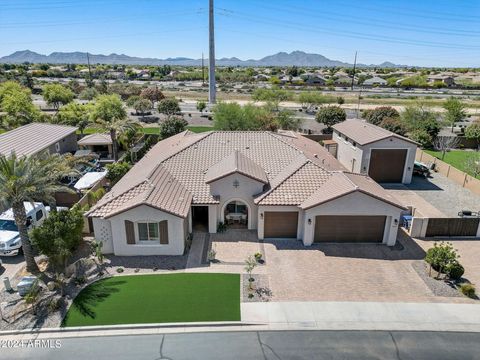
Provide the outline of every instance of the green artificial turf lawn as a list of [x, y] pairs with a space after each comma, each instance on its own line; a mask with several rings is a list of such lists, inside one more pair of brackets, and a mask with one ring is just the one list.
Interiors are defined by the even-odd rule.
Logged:
[[142, 323], [195, 322], [214, 321], [240, 321], [240, 275], [234, 274], [179, 273], [179, 274], [120, 276], [98, 281], [83, 289], [75, 299], [64, 320], [62, 326], [87, 326]]
[[[469, 169], [466, 166], [465, 161], [470, 157], [478, 155], [479, 154], [473, 151], [451, 150], [453, 151], [446, 152], [445, 156], [443, 161], [464, 172], [470, 173]], [[438, 158], [438, 159], [442, 160], [442, 153], [439, 151], [427, 150], [423, 150], [427, 153]]]

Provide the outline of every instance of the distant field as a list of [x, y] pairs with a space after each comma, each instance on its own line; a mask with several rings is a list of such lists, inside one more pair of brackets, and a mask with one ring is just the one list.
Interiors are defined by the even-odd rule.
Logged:
[[[462, 171], [467, 173], [473, 176], [470, 170], [466, 164], [466, 160], [471, 157], [477, 156], [478, 159], [479, 155], [477, 152], [471, 151], [454, 150], [446, 153], [443, 161]], [[442, 156], [442, 153], [438, 151], [428, 150], [423, 150], [427, 153], [441, 160]]]

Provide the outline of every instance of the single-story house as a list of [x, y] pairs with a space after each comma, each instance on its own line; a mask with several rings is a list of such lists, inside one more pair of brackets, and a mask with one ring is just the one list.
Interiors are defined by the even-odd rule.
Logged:
[[8, 156], [13, 152], [18, 156], [31, 156], [43, 152], [48, 152], [51, 154], [57, 153], [61, 154], [69, 152], [75, 152], [77, 149], [77, 144], [76, 127], [44, 123], [30, 123], [0, 135], [0, 154]]
[[333, 126], [333, 139], [337, 144], [337, 159], [349, 170], [356, 173], [367, 174], [376, 181], [382, 183], [402, 183], [407, 184], [411, 182], [416, 151], [417, 143], [407, 138], [391, 132], [382, 128], [358, 119], [350, 119]]
[[455, 85], [455, 81], [454, 77], [450, 76], [436, 75], [432, 75], [428, 77], [427, 78], [427, 82], [431, 84], [433, 84], [437, 82], [443, 83], [445, 85], [449, 87]]
[[312, 85], [325, 86], [326, 83], [326, 79], [325, 79], [319, 75], [314, 73], [304, 73], [306, 74], [302, 74], [301, 77], [307, 85]]
[[387, 85], [387, 81], [384, 79], [376, 76], [365, 80], [363, 83], [363, 85], [371, 86], [380, 85], [378, 86], [383, 86]]
[[95, 133], [93, 134], [87, 135], [82, 138], [78, 141], [78, 145], [81, 150], [88, 150], [99, 155], [101, 159], [112, 159], [113, 155], [112, 145], [113, 143], [110, 134]]
[[157, 143], [86, 215], [92, 219], [95, 237], [103, 242], [103, 252], [118, 255], [179, 255], [184, 252], [187, 239], [192, 232], [201, 231], [216, 233], [220, 223], [226, 223], [229, 227], [256, 230], [259, 239], [278, 238], [292, 238], [301, 240], [306, 247], [316, 242], [376, 242], [391, 246], [395, 244], [401, 214], [405, 209], [399, 202], [368, 176], [349, 172], [320, 144], [294, 132], [277, 133], [260, 131], [213, 131], [197, 134], [186, 131]]

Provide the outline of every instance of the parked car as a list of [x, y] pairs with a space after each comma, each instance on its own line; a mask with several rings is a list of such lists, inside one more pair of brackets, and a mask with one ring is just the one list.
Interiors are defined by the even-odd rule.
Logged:
[[430, 174], [430, 168], [426, 165], [422, 163], [416, 161], [414, 162], [413, 175], [417, 175], [425, 177], [425, 178], [429, 176]]
[[[21, 241], [17, 226], [14, 219], [13, 210], [9, 209], [1, 214], [0, 215], [0, 256], [13, 256], [18, 254], [21, 250]], [[26, 211], [27, 221], [26, 225], [29, 230], [35, 227], [40, 226], [47, 217], [50, 211], [49, 206], [45, 207], [42, 203], [38, 202], [32, 203], [28, 202], [24, 202], [24, 206]], [[61, 207], [57, 207], [57, 211], [68, 210], [67, 208]]]

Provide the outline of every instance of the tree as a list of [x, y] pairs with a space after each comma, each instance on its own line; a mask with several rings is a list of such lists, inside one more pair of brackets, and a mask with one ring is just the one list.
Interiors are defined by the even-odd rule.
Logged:
[[293, 112], [289, 110], [283, 110], [276, 113], [275, 119], [281, 129], [286, 130], [298, 130], [303, 121], [301, 118], [299, 118], [295, 117]]
[[207, 105], [205, 101], [198, 101], [196, 105], [197, 110], [201, 113], [203, 113], [203, 112], [207, 107]]
[[11, 128], [24, 125], [34, 121], [38, 121], [42, 118], [42, 114], [40, 113], [39, 109], [35, 107], [29, 94], [23, 91], [17, 91], [13, 92], [7, 93], [1, 97], [0, 108], [7, 114], [5, 122], [6, 126]]
[[346, 114], [344, 110], [338, 106], [327, 106], [319, 109], [316, 115], [316, 121], [323, 124], [327, 127], [327, 131], [331, 133], [331, 127], [336, 124], [342, 122], [346, 120]]
[[270, 107], [278, 112], [279, 106], [279, 102], [286, 101], [292, 98], [292, 94], [286, 90], [281, 89], [277, 87], [272, 87], [271, 89], [267, 89], [259, 88], [254, 91], [251, 98], [255, 101], [265, 101], [269, 107]]
[[54, 109], [58, 111], [60, 105], [64, 105], [70, 103], [74, 99], [74, 94], [69, 88], [57, 83], [51, 83], [53, 84], [48, 84], [43, 87], [43, 92], [42, 92], [44, 100], [50, 105], [54, 106]]
[[29, 238], [27, 226], [26, 211], [23, 202], [45, 201], [49, 203], [54, 202], [54, 194], [58, 191], [72, 192], [70, 189], [60, 184], [59, 179], [60, 171], [59, 164], [61, 160], [59, 154], [51, 155], [46, 155], [42, 154], [29, 157], [23, 157], [19, 158], [13, 153], [7, 157], [0, 154], [0, 207], [7, 208], [12, 208], [15, 222], [17, 225], [21, 241], [27, 269], [30, 273], [38, 273], [39, 270], [34, 258], [32, 246]]
[[388, 117], [383, 119], [379, 125], [381, 127], [396, 134], [403, 136], [405, 135], [407, 131], [403, 123], [400, 118], [388, 118]]
[[152, 106], [150, 101], [146, 99], [138, 99], [133, 105], [134, 110], [135, 108], [136, 114], [139, 114], [143, 116], [147, 111], [151, 109], [151, 105]]
[[171, 115], [175, 115], [181, 113], [181, 111], [178, 100], [174, 98], [166, 98], [161, 100], [160, 100], [157, 106], [159, 113], [169, 116]]
[[133, 108], [134, 104], [139, 100], [142, 98], [138, 95], [131, 95], [126, 101], [126, 105]]
[[307, 112], [311, 112], [316, 105], [333, 103], [336, 101], [336, 97], [324, 95], [319, 92], [315, 92], [311, 91], [312, 92], [301, 92], [298, 97], [298, 101], [302, 104], [302, 108], [306, 109]]
[[79, 96], [79, 99], [86, 100], [90, 101], [94, 99], [98, 96], [98, 92], [95, 88], [91, 87], [90, 88], [86, 88], [80, 92]]
[[383, 107], [378, 107], [372, 110], [368, 111], [364, 113], [364, 118], [370, 123], [378, 126], [385, 118], [398, 118], [400, 115], [398, 111], [392, 107], [388, 106], [381, 106]]
[[416, 105], [407, 106], [401, 114], [401, 118], [407, 129], [411, 133], [415, 131], [422, 130], [426, 132], [429, 136], [431, 138], [430, 142], [437, 136], [440, 130], [441, 126], [437, 120], [435, 115], [429, 108], [425, 106], [421, 103], [414, 104]]
[[112, 147], [114, 160], [118, 161], [118, 137], [129, 131], [137, 131], [139, 126], [138, 121], [127, 118], [127, 113], [119, 96], [114, 94], [109, 95], [100, 95], [97, 99], [91, 113], [91, 120], [98, 125], [101, 129], [109, 132], [112, 140]]
[[432, 137], [426, 130], [420, 129], [415, 129], [410, 133], [409, 134], [409, 138], [416, 142], [420, 144], [420, 147], [425, 148], [431, 148], [433, 142], [433, 138]]
[[67, 125], [76, 126], [80, 128], [80, 129], [83, 136], [83, 131], [89, 123], [90, 112], [92, 111], [92, 106], [89, 104], [81, 104], [72, 102], [68, 104], [61, 107], [56, 115], [56, 119], [58, 123]]
[[49, 263], [52, 264], [57, 273], [64, 273], [67, 265], [67, 261], [79, 244], [82, 238], [82, 232], [84, 221], [82, 212], [75, 208], [65, 211], [51, 212], [48, 218], [44, 220], [41, 226], [32, 230], [31, 234], [32, 242], [36, 247], [40, 253], [48, 257]]
[[437, 272], [437, 280], [441, 273], [447, 268], [450, 263], [456, 262], [459, 257], [456, 251], [453, 247], [451, 243], [442, 241], [439, 245], [436, 241], [433, 247], [428, 250], [426, 254], [425, 261], [430, 265], [430, 269], [429, 273], [431, 274], [431, 268], [433, 267]]
[[141, 97], [150, 101], [153, 108], [155, 104], [155, 103], [165, 98], [164, 94], [155, 86], [156, 87], [150, 87], [146, 88], [141, 91], [140, 96]]
[[116, 183], [130, 170], [131, 166], [126, 162], [115, 162], [117, 163], [108, 164], [106, 165], [107, 173], [106, 177], [110, 182], [112, 186]]
[[249, 277], [248, 279], [249, 283], [249, 289], [251, 290], [253, 289], [252, 284], [252, 283], [254, 280], [254, 278], [252, 278], [252, 273], [256, 266], [258, 265], [256, 260], [254, 256], [249, 256], [245, 261], [245, 266], [244, 268], [247, 273]]
[[453, 134], [453, 129], [456, 122], [462, 121], [467, 115], [465, 109], [466, 105], [457, 98], [453, 97], [448, 98], [442, 107], [446, 110], [445, 119], [446, 123], [450, 125]]
[[473, 139], [477, 140], [478, 143], [480, 143], [480, 121], [475, 121], [466, 128], [465, 132], [465, 136], [469, 139]]
[[189, 124], [186, 120], [181, 117], [177, 116], [169, 116], [165, 121], [160, 124], [160, 135], [162, 139], [165, 139], [172, 136], [182, 132], [185, 131], [186, 127]]
[[272, 112], [271, 108], [267, 107], [258, 107], [252, 104], [249, 104], [242, 106], [237, 103], [218, 103], [213, 109], [214, 127], [218, 130], [230, 131], [243, 130], [256, 130], [275, 131], [278, 127], [277, 115]]
[[458, 145], [459, 142], [457, 137], [453, 136], [437, 136], [434, 141], [433, 144], [435, 150], [443, 152], [442, 153], [442, 154], [441, 160], [445, 160], [444, 159], [446, 152], [454, 148]]

